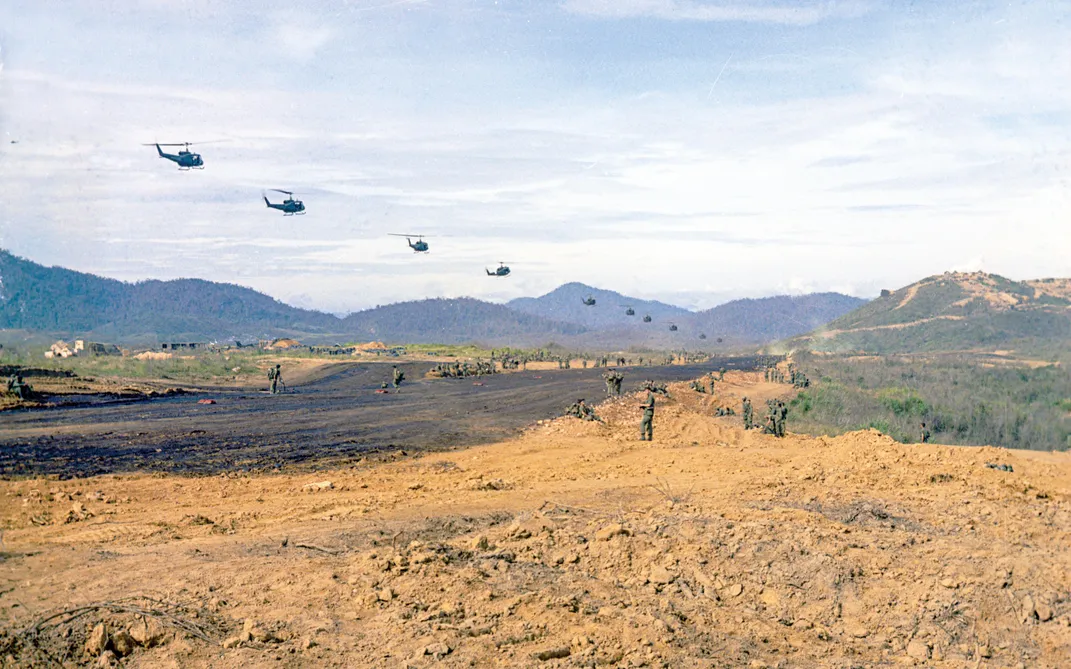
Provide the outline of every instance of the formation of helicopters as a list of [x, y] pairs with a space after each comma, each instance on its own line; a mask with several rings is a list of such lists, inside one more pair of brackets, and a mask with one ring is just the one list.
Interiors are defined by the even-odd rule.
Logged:
[[[190, 151], [190, 146], [212, 142], [195, 142], [165, 143], [153, 142], [142, 146], [156, 146], [159, 157], [175, 163], [180, 171], [188, 171], [193, 169], [204, 170], [204, 160], [200, 153]], [[268, 189], [286, 196], [281, 203], [273, 203], [266, 194], [261, 193], [267, 208], [282, 211], [284, 216], [303, 215], [307, 212], [303, 201], [294, 198], [294, 192], [281, 189]], [[387, 233], [391, 236], [405, 237], [408, 245], [416, 253], [428, 253], [431, 247], [424, 239], [425, 235], [415, 234]], [[512, 270], [501, 260], [498, 267], [493, 270], [484, 268], [488, 277], [508, 277]], [[589, 295], [581, 301], [585, 306], [596, 306], [596, 299]], [[636, 313], [632, 306], [620, 305], [626, 308], [624, 314], [633, 317]], [[174, 154], [163, 151], [163, 146], [172, 147], [183, 147]], [[650, 315], [644, 315], [642, 319], [643, 323], [651, 323], [653, 319]], [[669, 324], [669, 331], [678, 331], [677, 324]], [[699, 338], [706, 339], [706, 334], [700, 333]], [[723, 340], [718, 338], [719, 344]]]

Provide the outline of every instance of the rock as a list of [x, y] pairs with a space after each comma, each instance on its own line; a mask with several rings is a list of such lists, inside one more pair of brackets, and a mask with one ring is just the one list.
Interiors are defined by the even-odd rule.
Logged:
[[648, 578], [648, 581], [657, 585], [663, 585], [671, 583], [677, 576], [665, 568], [660, 566], [655, 566], [651, 568]]
[[864, 638], [868, 636], [869, 632], [865, 626], [857, 622], [851, 622], [846, 625], [845, 631], [851, 636], [855, 638]]
[[228, 649], [238, 647], [242, 643], [248, 639], [248, 633], [243, 633], [226, 638], [222, 644], [223, 648]]
[[106, 650], [100, 656], [94, 666], [100, 669], [109, 669], [118, 665], [118, 658], [112, 651]]
[[472, 549], [476, 551], [486, 551], [490, 549], [491, 545], [488, 539], [485, 535], [479, 535], [473, 540], [472, 545]]
[[116, 654], [120, 657], [128, 655], [135, 650], [137, 644], [130, 634], [125, 629], [121, 629], [111, 634], [111, 645]]
[[302, 486], [302, 491], [309, 492], [317, 492], [332, 489], [334, 484], [330, 481], [320, 481], [322, 482], [309, 483]]
[[389, 602], [396, 596], [394, 591], [390, 587], [386, 587], [377, 591], [376, 596], [378, 601]]
[[90, 633], [85, 644], [85, 651], [88, 655], [95, 656], [101, 655], [107, 648], [109, 640], [108, 632], [105, 623], [101, 622], [96, 625]]
[[541, 661], [546, 661], [552, 659], [557, 659], [569, 657], [571, 654], [570, 648], [565, 646], [537, 652], [534, 656], [537, 659]]
[[453, 649], [445, 643], [441, 642], [436, 642], [425, 647], [424, 652], [425, 655], [429, 655], [435, 657], [436, 659], [440, 659], [451, 653]]
[[1040, 622], [1047, 622], [1053, 618], [1054, 614], [1053, 609], [1048, 605], [1040, 602], [1035, 608], [1037, 617]]
[[310, 637], [304, 637], [299, 644], [299, 648], [304, 651], [304, 650], [308, 650], [318, 645], [316, 641]]
[[729, 597], [735, 597], [740, 596], [743, 592], [743, 587], [740, 583], [736, 583], [727, 587], [725, 593]]
[[906, 649], [907, 655], [912, 658], [920, 660], [927, 660], [930, 656], [930, 648], [925, 642], [916, 639], [909, 642]]
[[1029, 595], [1027, 595], [1022, 599], [1021, 606], [1021, 618], [1024, 622], [1036, 619], [1038, 616], [1033, 598]]
[[147, 618], [131, 626], [128, 630], [131, 637], [137, 644], [143, 647], [150, 648], [159, 644], [163, 639], [166, 633], [162, 625], [154, 618]]
[[958, 587], [958, 583], [953, 579], [949, 578], [945, 578], [940, 581], [940, 586], [950, 589], [954, 589]]
[[607, 541], [617, 535], [629, 536], [629, 532], [623, 525], [615, 523], [606, 526], [599, 530], [595, 534], [595, 539], [601, 541]]

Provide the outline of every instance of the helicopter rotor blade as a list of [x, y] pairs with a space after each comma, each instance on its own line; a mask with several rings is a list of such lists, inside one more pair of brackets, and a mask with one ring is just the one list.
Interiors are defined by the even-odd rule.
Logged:
[[280, 193], [286, 194], [292, 197], [293, 193], [294, 192], [278, 189], [267, 189], [269, 190]]

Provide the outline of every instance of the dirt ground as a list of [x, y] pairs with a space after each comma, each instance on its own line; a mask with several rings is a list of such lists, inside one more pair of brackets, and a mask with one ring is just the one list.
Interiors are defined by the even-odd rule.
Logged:
[[[748, 394], [757, 404], [786, 390], [755, 373], [731, 372], [713, 397], [673, 382], [669, 399], [658, 397], [654, 442], [638, 442], [640, 393], [598, 405], [603, 424], [564, 418], [538, 422], [515, 438], [459, 450], [364, 459], [334, 470], [253, 475], [116, 474], [63, 481], [45, 478], [0, 481], [0, 520], [4, 529], [0, 573], [0, 654], [7, 666], [48, 666], [49, 661], [135, 667], [884, 667], [1067, 667], [1071, 646], [1071, 455], [897, 443], [871, 430], [828, 439], [744, 432], [738, 417], [714, 418], [711, 410]], [[70, 614], [44, 620], [63, 608]]]

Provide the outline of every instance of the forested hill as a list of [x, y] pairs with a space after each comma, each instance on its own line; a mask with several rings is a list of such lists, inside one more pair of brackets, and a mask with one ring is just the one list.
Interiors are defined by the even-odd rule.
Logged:
[[1047, 352], [1064, 349], [1071, 344], [1071, 279], [1044, 279], [1028, 281], [1015, 281], [996, 275], [979, 272], [963, 273], [951, 272], [930, 277], [895, 291], [884, 291], [882, 296], [806, 335], [787, 342], [787, 346], [825, 352], [905, 353], [947, 351], [990, 351], [1009, 348], [1024, 352]]
[[739, 299], [692, 315], [690, 321], [697, 330], [723, 337], [755, 342], [775, 341], [817, 328], [866, 304], [867, 300], [836, 293], [817, 293], [799, 296], [779, 296], [755, 299]]
[[505, 306], [468, 298], [431, 299], [393, 304], [351, 314], [343, 319], [344, 329], [359, 340], [367, 339], [398, 342], [427, 343], [461, 343], [479, 341], [517, 346], [538, 346], [547, 343], [549, 338], [583, 334], [586, 328], [578, 325], [558, 322], [513, 310]]
[[[522, 312], [558, 321], [578, 324], [590, 329], [619, 328], [642, 320], [643, 315], [650, 315], [653, 320], [663, 320], [687, 316], [691, 313], [683, 308], [652, 300], [642, 300], [626, 296], [614, 291], [595, 288], [582, 283], [572, 282], [563, 285], [551, 292], [537, 298], [525, 297], [513, 299], [507, 303], [508, 307]], [[587, 305], [582, 301], [589, 297], [596, 299], [594, 305]], [[635, 313], [631, 318], [625, 314], [628, 307], [632, 307]]]
[[46, 331], [123, 339], [143, 335], [198, 339], [234, 336], [254, 337], [292, 332], [326, 333], [339, 331], [339, 320], [332, 315], [292, 307], [254, 290], [236, 285], [193, 279], [128, 283], [62, 268], [42, 266], [0, 250], [0, 328]]

